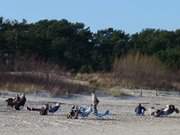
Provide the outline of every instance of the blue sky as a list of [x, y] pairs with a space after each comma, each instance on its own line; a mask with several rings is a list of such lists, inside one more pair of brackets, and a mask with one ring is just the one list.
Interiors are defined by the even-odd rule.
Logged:
[[107, 28], [111, 27], [122, 30], [128, 33], [133, 33], [138, 32], [145, 28], [157, 28], [170, 30], [174, 30], [180, 28], [180, 0], [0, 0], [1, 4], [0, 5], [0, 15], [6, 18], [13, 19], [21, 20], [24, 18], [29, 22], [35, 22], [41, 19], [57, 19], [59, 20], [64, 18], [72, 22], [82, 22], [94, 32], [98, 30]]

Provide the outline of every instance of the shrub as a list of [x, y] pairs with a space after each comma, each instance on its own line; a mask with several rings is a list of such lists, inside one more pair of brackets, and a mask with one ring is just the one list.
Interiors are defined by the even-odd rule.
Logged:
[[[121, 82], [125, 81], [126, 82], [132, 82], [127, 84], [133, 84], [133, 87], [155, 88], [158, 88], [165, 87], [164, 84], [164, 79], [165, 81], [168, 75], [165, 67], [156, 57], [152, 56], [150, 56], [138, 53], [131, 53], [126, 56], [119, 59], [116, 59], [113, 66], [113, 77], [114, 77], [116, 81]], [[163, 83], [163, 87], [162, 85]]]

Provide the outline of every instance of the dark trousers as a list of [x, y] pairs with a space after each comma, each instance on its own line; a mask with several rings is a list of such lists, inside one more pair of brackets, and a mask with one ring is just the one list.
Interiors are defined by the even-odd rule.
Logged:
[[93, 105], [94, 111], [94, 113], [98, 113], [97, 106], [98, 105]]
[[27, 107], [27, 110], [32, 111], [41, 111], [41, 108], [35, 108]]

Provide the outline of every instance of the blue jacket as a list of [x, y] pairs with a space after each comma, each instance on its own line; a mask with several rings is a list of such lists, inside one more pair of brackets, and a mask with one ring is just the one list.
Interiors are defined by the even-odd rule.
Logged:
[[50, 107], [49, 110], [50, 113], [54, 113], [61, 107], [59, 106], [53, 106], [55, 107]]

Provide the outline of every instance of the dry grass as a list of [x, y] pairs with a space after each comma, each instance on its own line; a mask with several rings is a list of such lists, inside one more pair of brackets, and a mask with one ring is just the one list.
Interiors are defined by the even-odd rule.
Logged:
[[[80, 92], [89, 91], [89, 90], [88, 86], [86, 86], [80, 83], [71, 81], [73, 77], [72, 76], [71, 74], [66, 72], [62, 66], [56, 65], [53, 64], [49, 62], [45, 62], [45, 61], [35, 56], [33, 56], [26, 59], [25, 57], [21, 57], [17, 59], [15, 59], [14, 64], [8, 65], [6, 67], [1, 65], [0, 68], [5, 70], [1, 70], [0, 77], [0, 89], [2, 90], [30, 92], [39, 91], [44, 90], [49, 92], [54, 96], [58, 95], [76, 93]], [[11, 66], [11, 68], [7, 67]]]
[[123, 85], [126, 85], [123, 87], [147, 88], [154, 88], [152, 89], [159, 88], [172, 88], [172, 86], [170, 78], [170, 74], [172, 75], [156, 57], [148, 56], [137, 53], [138, 54], [130, 54], [123, 58], [116, 60], [113, 67], [113, 76], [116, 81]]
[[116, 87], [118, 88], [115, 87], [113, 88], [111, 88], [110, 91], [109, 91], [112, 96], [117, 97], [118, 97], [122, 96], [120, 97], [125, 96], [125, 97], [128, 96], [133, 96], [125, 91], [127, 90], [122, 89], [124, 88], [120, 88]]
[[67, 82], [62, 75], [52, 74], [40, 73], [32, 72], [34, 73], [27, 72], [29, 73], [18, 73], [12, 72], [14, 73], [1, 73], [0, 76], [0, 89], [4, 90], [26, 92], [32, 92], [36, 91], [45, 90], [49, 92], [54, 96], [61, 95], [69, 93], [69, 94], [74, 93], [82, 92], [86, 90], [88, 93], [89, 88], [80, 84], [76, 83]]
[[34, 91], [45, 90], [50, 92], [54, 96], [58, 95], [75, 93], [90, 92], [92, 88], [101, 89], [108, 89], [108, 91], [113, 95], [126, 95], [126, 93], [122, 93], [120, 90], [114, 91], [109, 91], [112, 87], [119, 86], [122, 88], [127, 88], [134, 89], [132, 88], [163, 89], [173, 89], [180, 90], [180, 71], [173, 72], [166, 69], [157, 58], [144, 55], [137, 53], [135, 54], [129, 54], [126, 56], [115, 60], [113, 67], [112, 72], [106, 73], [96, 73], [86, 74], [88, 73], [80, 74], [73, 75], [64, 71], [63, 68], [56, 65], [46, 63], [39, 61], [34, 58], [27, 60], [17, 61], [15, 65], [15, 72], [10, 72], [6, 71], [0, 73], [0, 89], [4, 90], [17, 91], [33, 92]]
[[104, 73], [84, 74], [77, 74], [75, 78], [76, 79], [87, 81], [92, 87], [107, 89], [113, 95], [117, 96], [122, 95], [126, 95], [126, 93], [122, 92], [120, 89], [111, 91], [110, 89], [114, 87], [118, 86], [121, 88], [135, 89], [140, 88], [147, 89], [172, 90], [170, 89], [176, 90], [180, 90], [180, 72], [176, 71], [171, 71], [166, 68], [156, 57], [148, 56], [137, 53], [135, 54], [129, 54], [126, 56], [116, 60], [114, 63], [112, 72], [108, 73]]
[[80, 80], [82, 80], [88, 82], [90, 86], [98, 88], [110, 88], [115, 85], [117, 84], [113, 83], [113, 81], [112, 74], [110, 73], [99, 73], [83, 74], [78, 73], [75, 77], [75, 79]]

